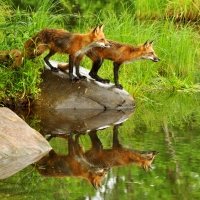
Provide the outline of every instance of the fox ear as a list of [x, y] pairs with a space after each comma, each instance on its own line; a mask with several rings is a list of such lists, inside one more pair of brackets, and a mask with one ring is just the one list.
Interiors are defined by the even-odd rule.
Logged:
[[100, 30], [103, 31], [104, 25], [105, 24], [103, 24], [99, 26]]
[[143, 168], [147, 173], [148, 171], [148, 166], [146, 165], [144, 165]]
[[100, 28], [99, 27], [98, 25], [96, 28], [94, 28], [92, 32], [96, 35], [98, 34]]
[[94, 180], [91, 182], [93, 186], [97, 191], [98, 187], [98, 183]]
[[151, 42], [148, 43], [151, 45], [153, 45], [154, 41], [153, 39]]
[[143, 46], [146, 47], [150, 46], [149, 45], [149, 41], [147, 40], [144, 44]]
[[104, 25], [104, 24], [101, 25], [96, 27], [93, 31], [94, 34], [97, 35], [99, 31], [103, 31]]

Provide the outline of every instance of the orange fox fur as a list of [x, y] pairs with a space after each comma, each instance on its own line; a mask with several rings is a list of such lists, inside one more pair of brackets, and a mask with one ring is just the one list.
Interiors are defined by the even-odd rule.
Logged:
[[22, 62], [22, 55], [21, 51], [18, 50], [18, 49], [14, 49], [9, 51], [7, 49], [6, 51], [0, 50], [0, 63], [4, 64], [8, 67], [14, 69], [15, 69], [21, 66]]
[[[86, 52], [88, 52], [91, 48], [98, 47], [109, 47], [109, 43], [106, 40], [103, 31], [103, 25], [98, 26], [88, 33], [87, 34], [71, 33], [61, 29], [56, 29], [46, 28], [42, 30], [37, 34], [35, 35], [25, 43], [24, 48], [25, 54], [27, 58], [31, 59], [41, 55], [47, 50], [49, 50], [49, 54], [44, 58], [45, 63], [49, 66], [52, 70], [57, 71], [57, 69], [51, 65], [49, 61], [50, 57], [57, 53], [69, 54], [69, 75], [72, 80], [76, 80], [84, 78], [79, 71], [79, 65], [81, 60]], [[76, 66], [76, 74], [78, 78], [74, 77], [73, 73], [73, 69], [74, 63]], [[76, 58], [76, 64], [74, 62]]]
[[119, 166], [128, 165], [134, 164], [139, 166], [147, 172], [151, 165], [155, 157], [159, 153], [156, 151], [139, 151], [131, 149], [125, 148], [119, 143], [118, 136], [118, 129], [119, 125], [115, 125], [113, 129], [113, 147], [110, 149], [104, 149], [102, 144], [97, 135], [97, 130], [90, 132], [89, 135], [92, 142], [92, 147], [88, 151], [84, 152], [78, 141], [79, 135], [76, 135], [76, 139], [72, 139], [72, 133], [69, 137], [62, 135], [58, 135], [58, 137], [68, 140], [68, 155], [58, 155], [53, 149], [49, 154], [49, 156], [45, 156], [37, 162], [36, 167], [40, 174], [50, 177], [61, 177], [68, 176], [81, 177], [87, 179], [93, 186], [96, 189], [101, 186], [101, 182], [106, 174], [110, 168]]
[[92, 142], [92, 148], [86, 152], [85, 151], [85, 156], [88, 162], [93, 165], [102, 168], [109, 168], [133, 164], [137, 165], [142, 168], [143, 168], [147, 173], [149, 168], [151, 168], [151, 164], [158, 153], [157, 151], [140, 151], [127, 148], [123, 147], [119, 142], [118, 137], [118, 129], [119, 125], [115, 125], [113, 129], [113, 145], [112, 149], [103, 149], [103, 146], [97, 135], [97, 131], [93, 131], [89, 133], [90, 138]]
[[101, 186], [101, 182], [104, 176], [108, 171], [108, 169], [99, 169], [98, 167], [94, 167], [89, 164], [81, 159], [84, 155], [83, 149], [81, 147], [77, 142], [77, 141], [72, 138], [72, 134], [68, 137], [59, 135], [58, 137], [64, 138], [64, 139], [68, 140], [68, 155], [60, 155], [58, 154], [53, 150], [50, 151], [48, 156], [46, 156], [42, 158], [37, 162], [36, 167], [36, 168], [41, 175], [49, 177], [55, 177], [59, 178], [67, 176], [72, 176], [78, 178], [83, 178], [88, 180], [93, 186], [96, 189]]
[[[113, 61], [114, 71], [114, 81], [117, 88], [122, 89], [123, 89], [123, 87], [118, 81], [118, 75], [119, 67], [123, 64], [131, 63], [132, 62], [136, 60], [144, 59], [149, 60], [156, 62], [160, 60], [156, 54], [155, 53], [152, 46], [153, 45], [153, 41], [149, 42], [149, 41], [146, 42], [142, 45], [137, 46], [133, 46], [128, 44], [123, 44], [115, 41], [109, 40], [108, 41], [110, 45], [110, 48], [94, 48], [86, 53], [86, 57], [87, 55], [92, 61], [92, 68], [89, 74], [89, 75], [97, 81], [105, 83], [111, 82], [107, 79], [103, 79], [97, 75], [98, 71], [102, 64], [105, 58], [106, 59]], [[63, 71], [67, 69], [68, 69], [68, 65], [64, 65], [58, 64], [58, 68]]]

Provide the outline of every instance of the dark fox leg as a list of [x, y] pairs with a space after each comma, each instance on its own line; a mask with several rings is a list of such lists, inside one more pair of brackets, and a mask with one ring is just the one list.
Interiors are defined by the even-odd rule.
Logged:
[[44, 59], [45, 63], [50, 67], [52, 71], [57, 72], [59, 71], [58, 68], [52, 66], [49, 61], [50, 57], [54, 55], [56, 53], [52, 50], [51, 49], [49, 53]]
[[119, 126], [123, 125], [121, 124], [116, 124], [118, 125], [114, 125], [113, 130], [113, 149], [116, 148], [122, 148], [122, 146], [119, 141], [118, 136], [118, 130]]
[[79, 77], [79, 79], [82, 79], [80, 80], [85, 79], [88, 78], [86, 76], [82, 76], [80, 73], [79, 68], [80, 70], [80, 62], [81, 58], [77, 57], [75, 62], [76, 72], [77, 77]]
[[95, 151], [96, 154], [102, 151], [103, 150], [103, 146], [100, 140], [97, 135], [97, 130], [93, 130], [88, 133], [92, 143], [92, 147]]
[[74, 143], [73, 136], [73, 132], [70, 132], [70, 134], [68, 138], [68, 155], [69, 155], [73, 157], [74, 157], [75, 152], [74, 151]]
[[115, 63], [116, 62], [113, 63], [114, 67], [114, 78], [115, 86], [120, 89], [123, 89], [123, 87], [120, 83], [119, 85], [118, 78], [119, 68], [121, 64]]
[[69, 76], [72, 82], [78, 82], [79, 80], [79, 78], [78, 78], [73, 75], [73, 71], [74, 61], [75, 60], [74, 56], [70, 55], [69, 56]]
[[97, 59], [99, 60], [95, 60], [93, 63], [91, 71], [89, 73], [90, 76], [94, 79], [99, 82], [105, 83], [109, 83], [111, 81], [108, 79], [104, 79], [100, 77], [97, 75], [98, 71], [100, 68], [104, 60], [105, 59]]

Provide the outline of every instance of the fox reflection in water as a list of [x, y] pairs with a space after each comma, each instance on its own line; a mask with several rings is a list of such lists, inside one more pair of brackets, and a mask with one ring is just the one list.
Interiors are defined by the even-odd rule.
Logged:
[[78, 142], [80, 134], [76, 134], [75, 139], [73, 139], [73, 134], [68, 135], [59, 135], [56, 137], [62, 138], [68, 140], [68, 155], [59, 155], [53, 150], [50, 151], [48, 156], [46, 156], [39, 160], [36, 164], [36, 168], [41, 175], [49, 177], [62, 177], [66, 176], [81, 177], [87, 179], [93, 186], [96, 189], [101, 186], [101, 182], [106, 174], [110, 168], [120, 166], [134, 164], [139, 166], [147, 172], [150, 167], [151, 169], [151, 164], [158, 153], [157, 151], [139, 151], [123, 147], [119, 142], [118, 137], [118, 127], [121, 125], [115, 125], [113, 128], [113, 145], [111, 149], [104, 149], [102, 144], [100, 140], [97, 135], [97, 130], [90, 131], [89, 134], [92, 144], [92, 148], [85, 152]]

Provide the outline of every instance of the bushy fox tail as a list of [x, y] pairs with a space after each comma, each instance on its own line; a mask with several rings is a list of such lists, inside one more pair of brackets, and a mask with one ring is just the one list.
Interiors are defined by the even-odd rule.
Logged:
[[24, 56], [29, 59], [32, 59], [36, 57], [41, 55], [48, 47], [42, 43], [38, 37], [38, 34], [35, 35], [25, 43], [24, 48]]
[[34, 44], [35, 38], [36, 40], [36, 35], [34, 36], [27, 41], [24, 46], [24, 52], [23, 53], [25, 58], [31, 59], [32, 58], [30, 54], [31, 49], [34, 49], [35, 45]]

